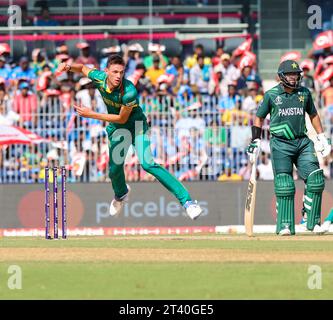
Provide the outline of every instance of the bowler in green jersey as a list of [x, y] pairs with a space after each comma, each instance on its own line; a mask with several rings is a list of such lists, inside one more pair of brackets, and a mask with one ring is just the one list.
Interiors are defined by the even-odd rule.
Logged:
[[122, 57], [118, 55], [112, 55], [108, 57], [107, 68], [103, 71], [93, 69], [81, 64], [70, 64], [62, 63], [58, 66], [57, 73], [70, 71], [81, 73], [92, 80], [94, 84], [101, 94], [107, 109], [107, 114], [98, 113], [82, 105], [74, 107], [78, 114], [83, 117], [91, 118], [109, 122], [109, 124], [106, 129], [109, 140], [109, 175], [115, 195], [110, 205], [110, 213], [113, 217], [120, 212], [125, 200], [127, 200], [130, 192], [130, 187], [125, 183], [124, 163], [127, 152], [130, 146], [134, 146], [140, 163], [144, 170], [151, 174], [166, 188], [175, 196], [184, 208], [191, 219], [195, 219], [203, 212], [197, 201], [193, 201], [187, 189], [172, 175], [168, 171], [153, 160], [150, 148], [150, 140], [148, 134], [148, 126], [146, 118], [139, 104], [137, 93], [136, 89], [132, 82], [124, 78], [125, 63]]
[[[248, 148], [249, 159], [252, 163], [257, 161], [260, 149], [262, 125], [266, 116], [270, 113], [270, 143], [276, 200], [277, 224], [276, 233], [280, 235], [295, 235], [294, 199], [295, 193], [295, 186], [292, 174], [294, 165], [296, 166], [300, 177], [305, 183], [305, 188], [303, 206], [303, 212], [306, 219], [306, 228], [316, 233], [323, 233], [321, 226], [321, 210], [322, 194], [325, 184], [323, 171], [319, 166], [316, 151], [321, 153], [325, 158], [330, 152], [331, 148], [324, 134], [320, 119], [312, 99], [311, 92], [307, 88], [299, 86], [302, 71], [296, 61], [288, 60], [281, 63], [278, 70], [279, 84], [266, 92], [262, 101], [258, 107], [254, 124], [252, 128], [252, 141]], [[317, 135], [315, 144], [308, 138], [305, 121], [306, 112], [308, 114]]]

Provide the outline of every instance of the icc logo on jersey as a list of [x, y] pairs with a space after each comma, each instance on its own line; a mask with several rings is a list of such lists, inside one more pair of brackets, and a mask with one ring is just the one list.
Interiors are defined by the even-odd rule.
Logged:
[[277, 105], [281, 105], [282, 103], [282, 98], [279, 96], [278, 95], [274, 101], [275, 104]]

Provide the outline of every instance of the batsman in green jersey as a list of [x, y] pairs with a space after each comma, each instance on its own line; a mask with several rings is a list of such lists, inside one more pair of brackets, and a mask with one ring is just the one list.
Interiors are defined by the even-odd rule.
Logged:
[[195, 219], [203, 212], [197, 201], [192, 201], [190, 194], [180, 182], [164, 168], [158, 164], [154, 162], [150, 148], [150, 140], [148, 134], [148, 126], [146, 118], [139, 104], [136, 88], [130, 80], [123, 79], [125, 67], [125, 63], [122, 57], [118, 55], [112, 55], [108, 58], [107, 67], [104, 71], [95, 70], [81, 64], [70, 64], [63, 63], [58, 66], [57, 73], [65, 71], [79, 72], [91, 79], [96, 87], [99, 91], [107, 108], [108, 113], [104, 114], [98, 113], [82, 105], [74, 107], [79, 115], [83, 117], [92, 118], [108, 122], [110, 122], [106, 129], [109, 140], [109, 175], [115, 195], [110, 205], [110, 213], [112, 216], [116, 215], [120, 212], [124, 202], [128, 197], [130, 190], [129, 186], [125, 183], [124, 164], [126, 155], [130, 146], [134, 145], [139, 161], [144, 170], [151, 174], [178, 199], [188, 215], [191, 219]]
[[[306, 220], [306, 228], [316, 233], [322, 233], [321, 226], [321, 207], [322, 195], [325, 185], [323, 171], [319, 166], [316, 151], [321, 153], [325, 158], [330, 152], [331, 148], [324, 134], [320, 119], [315, 107], [310, 91], [306, 88], [299, 85], [302, 71], [296, 61], [288, 60], [281, 63], [278, 70], [279, 84], [266, 92], [262, 101], [258, 107], [254, 124], [252, 128], [252, 141], [247, 150], [251, 162], [257, 161], [260, 149], [261, 133], [264, 120], [270, 113], [270, 143], [276, 201], [277, 222], [276, 233], [280, 235], [295, 235], [295, 221], [294, 206], [295, 186], [292, 173], [294, 164], [297, 168], [298, 173], [305, 183], [304, 201], [303, 203]], [[308, 138], [305, 119], [307, 112], [317, 135], [315, 144]]]

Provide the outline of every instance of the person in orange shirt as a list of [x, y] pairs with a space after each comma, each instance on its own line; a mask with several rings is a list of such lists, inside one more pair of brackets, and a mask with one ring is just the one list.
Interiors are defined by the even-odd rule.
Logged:
[[20, 127], [25, 127], [29, 128], [34, 124], [36, 124], [37, 118], [37, 114], [36, 114], [38, 106], [37, 98], [36, 94], [29, 91], [29, 84], [26, 82], [21, 82], [19, 85], [20, 92], [14, 96], [13, 103], [13, 111], [20, 115], [19, 124]]
[[323, 104], [324, 107], [328, 107], [333, 106], [333, 76], [330, 80], [330, 86], [328, 87], [322, 92]]
[[150, 79], [151, 83], [157, 88], [158, 84], [157, 80], [161, 75], [165, 74], [165, 70], [164, 68], [160, 68], [160, 60], [159, 56], [155, 55], [153, 58], [153, 66], [148, 69], [145, 75], [146, 75], [146, 77]]

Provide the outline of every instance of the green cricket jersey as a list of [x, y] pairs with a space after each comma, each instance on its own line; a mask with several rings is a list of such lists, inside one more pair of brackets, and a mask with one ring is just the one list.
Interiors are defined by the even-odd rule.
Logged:
[[256, 115], [261, 118], [265, 118], [269, 112], [270, 116], [270, 131], [272, 136], [274, 136], [290, 140], [306, 136], [307, 131], [305, 121], [305, 113], [307, 113], [311, 116], [317, 113], [310, 91], [307, 88], [303, 87], [296, 89], [290, 94], [285, 91], [281, 83], [266, 92], [263, 99], [260, 103]]
[[122, 86], [111, 91], [110, 90], [107, 85], [107, 74], [103, 71], [95, 69], [89, 72], [88, 76], [93, 82], [96, 87], [99, 91], [107, 108], [108, 114], [120, 114], [120, 107], [133, 107], [132, 111], [127, 122], [123, 125], [114, 123], [111, 125], [118, 127], [132, 127], [136, 121], [146, 121], [146, 118], [139, 104], [137, 91], [133, 83], [127, 79], [123, 79]]

